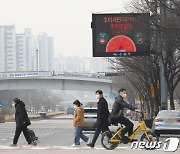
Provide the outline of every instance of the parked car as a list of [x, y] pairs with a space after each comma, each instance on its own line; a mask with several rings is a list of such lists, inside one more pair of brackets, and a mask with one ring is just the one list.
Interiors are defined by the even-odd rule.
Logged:
[[[97, 100], [89, 100], [87, 101], [82, 101], [82, 104], [84, 104], [84, 110], [85, 126], [83, 128], [84, 131], [93, 131], [95, 130], [95, 126], [97, 118]], [[108, 100], [108, 104], [109, 112], [111, 112], [113, 103], [113, 101]]]
[[160, 111], [154, 120], [153, 125], [152, 131], [157, 135], [160, 136], [162, 134], [176, 134], [180, 135], [180, 111], [174, 110], [164, 110]]
[[74, 115], [74, 108], [72, 107], [68, 107], [66, 110], [67, 115]]
[[41, 112], [46, 112], [44, 113], [48, 112], [48, 110], [46, 106], [41, 106]]
[[83, 102], [84, 105], [85, 103], [85, 107], [89, 108], [87, 107], [92, 108], [97, 108], [97, 102], [93, 101], [88, 101], [90, 102], [85, 102], [87, 103]]
[[94, 131], [95, 129], [95, 125], [97, 118], [97, 108], [93, 107], [92, 108], [90, 107], [85, 107], [84, 110], [85, 126], [84, 124], [83, 130], [86, 131]]

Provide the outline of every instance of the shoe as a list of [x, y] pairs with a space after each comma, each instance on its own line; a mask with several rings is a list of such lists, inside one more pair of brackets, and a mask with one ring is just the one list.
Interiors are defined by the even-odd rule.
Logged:
[[86, 145], [92, 148], [94, 148], [94, 145], [92, 143], [90, 143], [88, 144]]
[[33, 145], [33, 142], [29, 143], [27, 144], [29, 145]]
[[29, 143], [28, 144], [29, 147], [35, 146], [33, 144], [33, 142]]
[[17, 144], [10, 144], [11, 147], [17, 147]]
[[77, 145], [73, 144], [72, 147], [80, 147], [80, 145]]
[[127, 136], [123, 135], [120, 133], [119, 136], [120, 134], [121, 142], [124, 144], [126, 144], [130, 142], [130, 140]]
[[133, 142], [139, 141], [136, 139], [132, 139], [130, 142], [132, 143]]

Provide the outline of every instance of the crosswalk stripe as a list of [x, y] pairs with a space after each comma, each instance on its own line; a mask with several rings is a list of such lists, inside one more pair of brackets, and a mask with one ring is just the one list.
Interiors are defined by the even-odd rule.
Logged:
[[[88, 150], [93, 149], [89, 147], [85, 146], [79, 147], [63, 146], [57, 146], [47, 147], [43, 147], [35, 146], [37, 147], [23, 146], [16, 147], [4, 146], [0, 146], [0, 150]], [[126, 147], [118, 147], [115, 149], [119, 150], [123, 150], [121, 149], [126, 150], [146, 150], [144, 149], [132, 149], [128, 146]], [[106, 150], [105, 148], [101, 147], [94, 147], [94, 148], [95, 149], [98, 150]], [[164, 150], [162, 149], [157, 149], [160, 150]], [[177, 149], [180, 150], [180, 148]]]

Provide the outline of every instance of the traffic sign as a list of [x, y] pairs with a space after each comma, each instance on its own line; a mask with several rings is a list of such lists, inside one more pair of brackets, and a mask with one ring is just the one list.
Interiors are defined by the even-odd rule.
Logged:
[[0, 102], [0, 108], [4, 105], [2, 104], [4, 103]]
[[117, 96], [117, 94], [111, 93], [109, 93], [108, 97], [111, 98], [116, 98]]

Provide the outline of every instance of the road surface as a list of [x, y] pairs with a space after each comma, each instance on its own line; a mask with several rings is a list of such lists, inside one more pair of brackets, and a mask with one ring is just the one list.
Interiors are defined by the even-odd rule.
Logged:
[[[25, 153], [27, 154], [37, 152], [41, 154], [51, 153], [74, 154], [78, 153], [79, 154], [84, 153], [89, 154], [96, 153], [100, 154], [111, 153], [115, 154], [120, 152], [124, 154], [133, 152], [133, 154], [141, 154], [158, 153], [156, 154], [165, 153], [170, 153], [168, 152], [164, 152], [163, 149], [155, 150], [136, 149], [132, 149], [130, 148], [131, 144], [120, 144], [115, 150], [111, 151], [106, 150], [101, 146], [100, 141], [100, 136], [96, 144], [94, 149], [87, 147], [84, 142], [81, 142], [81, 146], [79, 147], [72, 147], [74, 134], [74, 129], [72, 125], [72, 116], [68, 115], [69, 116], [65, 115], [64, 116], [60, 116], [48, 119], [41, 120], [43, 119], [35, 120], [31, 121], [32, 124], [29, 128], [35, 131], [36, 134], [39, 138], [39, 142], [37, 146], [36, 147], [32, 147], [28, 146], [23, 134], [20, 136], [17, 147], [10, 147], [9, 144], [11, 144], [13, 139], [15, 128], [15, 122], [12, 122], [0, 123], [0, 153], [6, 154], [7, 153], [19, 153], [17, 154]], [[92, 138], [93, 134], [89, 131], [86, 135]], [[164, 137], [159, 140], [163, 141], [168, 137]], [[138, 134], [137, 139], [139, 139], [142, 134]], [[180, 149], [179, 149], [174, 153], [179, 153]]]

